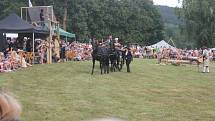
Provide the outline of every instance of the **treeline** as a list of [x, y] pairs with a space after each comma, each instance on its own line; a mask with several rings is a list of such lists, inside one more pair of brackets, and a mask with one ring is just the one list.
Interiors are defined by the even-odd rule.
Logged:
[[186, 47], [191, 48], [207, 46], [208, 47], [214, 47], [215, 45], [215, 1], [213, 0], [183, 0], [183, 4], [182, 8], [175, 8], [160, 6], [158, 6], [158, 10], [160, 11], [163, 18], [164, 24], [165, 22], [165, 36], [166, 40], [170, 38], [172, 38], [178, 47]]
[[183, 7], [179, 9], [178, 10], [178, 14], [181, 19], [182, 23], [180, 27], [184, 36], [185, 36], [188, 42], [194, 47], [203, 47], [201, 46], [214, 47], [215, 45], [215, 1], [213, 0], [183, 0]]
[[[164, 29], [162, 20], [160, 14], [156, 8], [153, 4], [151, 0], [31, 0], [34, 6], [35, 5], [41, 6], [46, 5], [53, 5], [55, 13], [58, 19], [64, 27], [66, 29], [76, 34], [79, 41], [84, 40], [87, 36], [99, 38], [100, 39], [111, 34], [115, 37], [119, 37], [126, 42], [134, 42], [146, 44], [151, 44], [163, 39], [164, 39]], [[0, 18], [4, 17], [9, 13], [13, 11], [20, 11], [20, 7], [29, 5], [27, 0], [0, 0], [0, 11], [1, 13]]]

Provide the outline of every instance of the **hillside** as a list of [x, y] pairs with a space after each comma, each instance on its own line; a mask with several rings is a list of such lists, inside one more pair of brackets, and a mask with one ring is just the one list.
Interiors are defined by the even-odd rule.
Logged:
[[179, 24], [179, 20], [176, 14], [175, 13], [175, 9], [171, 7], [165, 6], [157, 6], [158, 9], [162, 16], [164, 23], [169, 24], [178, 25]]

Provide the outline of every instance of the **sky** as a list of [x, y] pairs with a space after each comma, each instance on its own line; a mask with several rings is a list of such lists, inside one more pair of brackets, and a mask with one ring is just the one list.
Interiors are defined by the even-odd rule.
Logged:
[[[155, 5], [163, 5], [171, 7], [177, 7], [175, 6], [180, 7], [182, 3], [183, 2], [178, 3], [178, 0], [153, 0]], [[179, 0], [181, 1], [183, 0]]]

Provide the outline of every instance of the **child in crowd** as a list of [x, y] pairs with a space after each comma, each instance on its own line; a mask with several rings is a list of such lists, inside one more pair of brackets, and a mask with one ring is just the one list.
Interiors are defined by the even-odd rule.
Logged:
[[12, 67], [10, 59], [11, 57], [10, 56], [10, 52], [9, 52], [5, 55], [6, 56], [2, 58], [3, 62], [4, 72], [11, 72], [12, 71], [11, 68], [12, 68], [11, 65]]
[[3, 64], [4, 53], [0, 52], [0, 72], [3, 72], [4, 70], [4, 62]]
[[18, 58], [17, 59], [17, 55], [16, 51], [12, 51], [11, 54], [11, 59], [10, 59], [13, 71], [14, 70], [19, 68], [18, 67], [20, 66], [19, 63], [20, 65], [19, 60], [17, 60]]
[[18, 53], [19, 57], [16, 57], [20, 59], [21, 60], [19, 60], [22, 68], [25, 68], [29, 66], [31, 67], [32, 65], [26, 62], [25, 57], [23, 55], [23, 50], [18, 50]]
[[46, 44], [44, 40], [42, 40], [42, 42], [38, 45], [37, 49], [38, 47], [38, 50], [40, 58], [40, 64], [44, 64], [44, 59], [47, 49]]

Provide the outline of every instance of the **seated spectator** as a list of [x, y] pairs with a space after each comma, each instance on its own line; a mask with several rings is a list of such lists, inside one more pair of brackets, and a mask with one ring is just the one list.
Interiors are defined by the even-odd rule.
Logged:
[[77, 53], [75, 59], [77, 61], [81, 61], [82, 59], [82, 57], [80, 53]]
[[3, 61], [4, 55], [1, 51], [0, 53], [0, 72], [3, 72], [4, 70], [4, 65]]
[[18, 53], [20, 54], [18, 54], [20, 58], [21, 66], [21, 67], [25, 68], [29, 66], [31, 67], [32, 65], [26, 62], [26, 61], [23, 55], [23, 51], [22, 50], [18, 50]]
[[11, 60], [12, 68], [13, 70], [17, 69], [21, 66], [20, 59], [18, 57], [18, 53], [17, 55], [16, 51], [12, 51], [11, 54]]
[[12, 70], [11, 71], [12, 66], [11, 68], [10, 54], [8, 52], [7, 55], [4, 56], [2, 60], [3, 60], [3, 64], [4, 72], [11, 72]]

